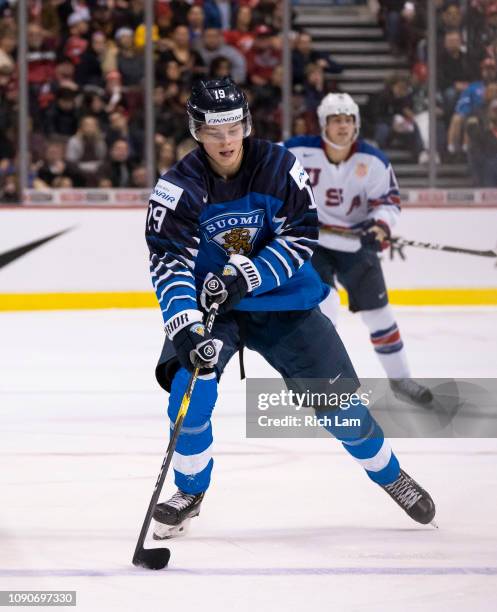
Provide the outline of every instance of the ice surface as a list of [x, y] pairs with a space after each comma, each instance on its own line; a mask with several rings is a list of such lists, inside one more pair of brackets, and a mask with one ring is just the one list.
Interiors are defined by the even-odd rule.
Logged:
[[[185, 611], [268, 610], [402, 611], [407, 610], [467, 611], [494, 610], [497, 592], [497, 446], [496, 440], [393, 440], [404, 468], [431, 492], [437, 504], [439, 531], [413, 523], [333, 440], [246, 440], [244, 385], [238, 379], [238, 361], [232, 360], [221, 383], [220, 400], [214, 415], [215, 472], [199, 518], [193, 521], [189, 536], [168, 542], [172, 552], [170, 567], [158, 573], [132, 567], [130, 560], [167, 443], [166, 396], [156, 385], [153, 372], [162, 340], [160, 313], [154, 310], [6, 313], [0, 314], [0, 413], [1, 417], [0, 528], [0, 589], [77, 589], [77, 610]], [[415, 376], [495, 377], [497, 373], [497, 309], [439, 309], [397, 309], [400, 326]], [[361, 377], [383, 375], [368, 342], [368, 334], [360, 319], [343, 311], [338, 327]], [[272, 376], [274, 371], [255, 354], [247, 351], [246, 366], [249, 376]], [[170, 478], [163, 496], [174, 490]]]

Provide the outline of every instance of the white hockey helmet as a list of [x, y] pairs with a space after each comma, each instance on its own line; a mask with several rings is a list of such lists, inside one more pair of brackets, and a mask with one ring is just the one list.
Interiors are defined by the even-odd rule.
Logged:
[[346, 148], [336, 145], [327, 138], [326, 133], [327, 120], [329, 116], [338, 115], [346, 115], [353, 116], [355, 120], [355, 133], [354, 140], [358, 137], [360, 129], [360, 113], [358, 105], [348, 93], [330, 93], [323, 98], [317, 110], [318, 117], [323, 139], [329, 144], [336, 148]]

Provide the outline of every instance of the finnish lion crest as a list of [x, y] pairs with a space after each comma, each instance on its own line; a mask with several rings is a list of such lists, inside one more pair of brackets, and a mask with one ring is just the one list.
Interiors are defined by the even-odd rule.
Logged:
[[247, 255], [257, 249], [256, 242], [259, 232], [263, 229], [266, 212], [264, 209], [256, 209], [245, 212], [231, 211], [222, 213], [212, 217], [202, 222], [201, 227], [206, 240], [223, 251], [223, 253], [228, 255], [237, 254]]
[[229, 254], [241, 254], [246, 255], [250, 253], [252, 249], [251, 240], [251, 232], [245, 228], [235, 228], [224, 234], [223, 238], [224, 240], [223, 246]]

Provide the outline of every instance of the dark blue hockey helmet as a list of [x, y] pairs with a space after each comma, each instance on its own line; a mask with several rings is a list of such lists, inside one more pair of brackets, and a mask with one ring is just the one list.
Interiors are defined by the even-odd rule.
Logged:
[[251, 131], [251, 117], [246, 96], [240, 87], [228, 76], [222, 79], [206, 80], [200, 80], [193, 86], [191, 95], [187, 103], [187, 110], [189, 118], [189, 126], [192, 136], [199, 141], [199, 129], [205, 125], [217, 126], [232, 123], [241, 122], [243, 127], [243, 137], [247, 137]]

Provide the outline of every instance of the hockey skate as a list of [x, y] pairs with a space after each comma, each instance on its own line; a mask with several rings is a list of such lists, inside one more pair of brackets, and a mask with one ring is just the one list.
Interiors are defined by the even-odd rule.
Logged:
[[200, 512], [200, 506], [204, 496], [203, 492], [196, 495], [186, 493], [178, 489], [178, 491], [166, 502], [157, 504], [153, 516], [155, 520], [153, 535], [153, 539], [158, 540], [168, 539], [180, 535], [184, 534], [190, 522], [191, 518], [198, 516]]
[[405, 401], [414, 402], [414, 403], [423, 405], [428, 404], [433, 400], [433, 395], [430, 389], [409, 378], [401, 378], [399, 379], [390, 379], [390, 386], [396, 398]]
[[398, 477], [392, 484], [381, 486], [407, 514], [414, 520], [422, 524], [426, 524], [431, 523], [434, 527], [438, 527], [433, 520], [436, 512], [435, 505], [430, 495], [413, 479], [405, 472], [401, 469]]

